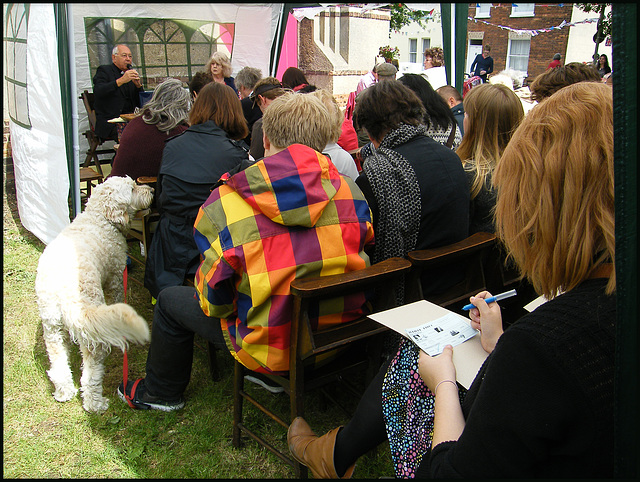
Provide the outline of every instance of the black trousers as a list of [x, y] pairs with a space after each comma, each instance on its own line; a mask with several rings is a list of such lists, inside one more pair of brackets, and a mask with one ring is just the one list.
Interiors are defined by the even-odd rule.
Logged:
[[159, 293], [154, 312], [150, 346], [147, 359], [145, 385], [150, 394], [166, 400], [175, 400], [181, 396], [189, 383], [193, 357], [194, 337], [196, 333], [214, 344], [215, 348], [228, 351], [222, 333], [219, 319], [206, 316], [203, 312], [196, 297], [196, 288], [185, 286], [175, 286], [166, 288]]

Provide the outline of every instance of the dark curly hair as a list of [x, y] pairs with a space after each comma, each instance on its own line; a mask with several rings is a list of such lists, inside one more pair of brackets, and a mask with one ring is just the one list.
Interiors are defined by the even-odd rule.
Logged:
[[388, 80], [373, 85], [362, 91], [357, 98], [353, 117], [354, 125], [358, 129], [363, 127], [372, 138], [381, 141], [388, 132], [397, 128], [400, 124], [417, 125], [422, 124], [425, 113], [425, 109], [419, 97], [409, 88], [397, 80]]
[[562, 88], [576, 83], [586, 81], [601, 82], [601, 78], [596, 68], [591, 65], [578, 62], [571, 62], [571, 63], [548, 70], [535, 78], [529, 87], [531, 92], [531, 99], [538, 102], [549, 97]]

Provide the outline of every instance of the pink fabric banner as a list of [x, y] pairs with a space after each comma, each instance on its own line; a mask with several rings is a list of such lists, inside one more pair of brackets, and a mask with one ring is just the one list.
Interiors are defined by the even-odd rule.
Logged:
[[298, 23], [295, 17], [289, 12], [280, 56], [276, 76], [280, 81], [285, 70], [290, 67], [298, 67], [298, 54], [297, 33]]

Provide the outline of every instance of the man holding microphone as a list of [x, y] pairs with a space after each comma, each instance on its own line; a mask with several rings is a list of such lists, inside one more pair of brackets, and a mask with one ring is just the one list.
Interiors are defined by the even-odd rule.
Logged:
[[96, 115], [96, 123], [95, 132], [100, 138], [117, 140], [117, 132], [115, 124], [111, 124], [107, 121], [124, 113], [133, 113], [136, 107], [140, 106], [139, 94], [143, 89], [139, 74], [136, 70], [132, 69], [132, 55], [130, 49], [124, 45], [117, 45], [112, 52], [112, 64], [99, 66], [93, 79], [94, 89], [94, 107]]

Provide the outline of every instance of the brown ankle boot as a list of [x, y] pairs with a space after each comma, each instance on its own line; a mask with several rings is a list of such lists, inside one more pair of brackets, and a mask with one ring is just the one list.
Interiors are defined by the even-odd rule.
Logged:
[[[312, 471], [314, 478], [341, 478], [337, 475], [334, 463], [334, 450], [336, 441], [336, 437], [341, 427], [337, 427], [321, 437], [317, 437], [306, 422], [302, 417], [297, 417], [291, 424], [288, 430], [287, 439], [290, 451], [293, 456], [297, 461], [306, 466]], [[351, 478], [355, 466], [355, 462], [346, 472], [342, 478]]]

